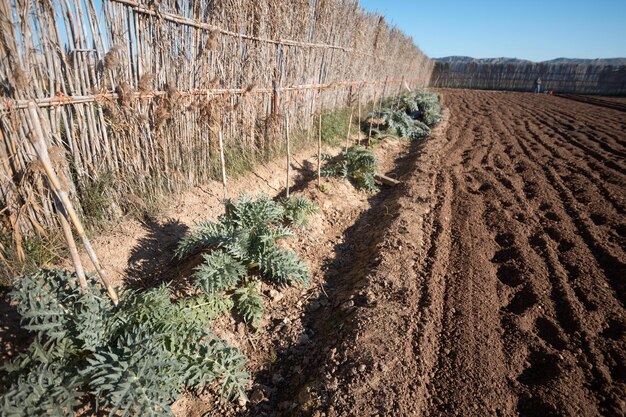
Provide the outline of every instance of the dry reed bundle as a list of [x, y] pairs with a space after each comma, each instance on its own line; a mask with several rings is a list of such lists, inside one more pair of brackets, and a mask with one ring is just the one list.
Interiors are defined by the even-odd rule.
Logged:
[[506, 90], [521, 91], [532, 91], [536, 79], [541, 78], [543, 87], [562, 93], [596, 94], [607, 95], [626, 95], [626, 65], [605, 65], [574, 63], [504, 63], [472, 61], [460, 61], [458, 62], [436, 62], [431, 80], [433, 86], [439, 87]]
[[57, 227], [53, 200], [48, 198], [42, 181], [20, 181], [35, 153], [27, 138], [26, 107], [30, 99], [43, 108], [38, 113], [51, 132], [51, 145], [63, 149], [70, 174], [67, 186], [77, 191], [76, 208], [81, 213], [80, 197], [105, 179], [118, 186], [108, 188], [102, 205], [111, 216], [137, 195], [160, 195], [205, 182], [219, 172], [225, 184], [226, 168], [237, 163], [236, 158], [266, 158], [285, 148], [283, 137], [288, 119], [290, 133], [313, 128], [317, 107], [330, 110], [346, 106], [351, 86], [357, 109], [374, 97], [380, 98], [404, 76], [414, 85], [427, 85], [433, 64], [406, 35], [387, 25], [381, 17], [361, 11], [356, 1], [307, 1], [301, 2], [226, 0], [203, 2], [187, 0], [163, 0], [159, 2], [120, 0], [95, 0], [69, 0], [58, 3], [58, 7], [36, 7], [38, 0], [1, 0], [0, 15], [16, 17], [0, 27], [6, 52], [0, 55], [0, 79], [9, 80], [0, 102], [0, 184], [3, 233], [13, 236], [16, 242], [36, 231]]

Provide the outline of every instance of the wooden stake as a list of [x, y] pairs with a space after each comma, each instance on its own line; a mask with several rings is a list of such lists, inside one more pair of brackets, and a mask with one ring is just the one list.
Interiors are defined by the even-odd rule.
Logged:
[[223, 198], [226, 199], [227, 197], [227, 183], [226, 170], [224, 150], [223, 139], [223, 135], [222, 128], [220, 122], [219, 132], [218, 130], [219, 147], [220, 157], [221, 171], [223, 190]]
[[358, 102], [358, 123], [359, 129], [358, 127], [357, 134], [356, 143], [358, 144], [360, 138], [361, 130], [361, 86], [359, 86], [358, 95], [357, 94]]
[[[385, 98], [386, 91], [387, 87], [388, 78], [386, 78], [384, 83], [382, 93], [379, 101], [379, 105], [378, 110], [380, 111], [382, 108], [382, 102]], [[380, 127], [380, 122], [377, 121], [377, 129], [381, 128]]]
[[395, 108], [398, 109], [401, 96], [402, 92], [402, 88], [404, 83], [404, 75], [401, 79], [398, 90], [397, 95], [396, 104]]
[[53, 168], [48, 152], [39, 118], [35, 104], [31, 102], [28, 107], [30, 123], [32, 128], [30, 138], [32, 144], [43, 166], [51, 186], [59, 201], [61, 207], [68, 215], [82, 241], [84, 247], [97, 272], [106, 288], [109, 295], [116, 307], [118, 303], [118, 298], [116, 293], [104, 271], [100, 265], [95, 252], [89, 240], [67, 193], [62, 189], [60, 181]]
[[393, 186], [400, 184], [400, 181], [394, 179], [386, 176], [382, 174], [374, 174], [375, 179], [383, 184]]
[[[371, 137], [373, 125], [372, 119], [370, 119], [368, 135], [368, 147], [371, 147]], [[373, 105], [375, 111], [377, 107], [377, 90], [375, 89], [374, 94], [374, 96]]]
[[81, 262], [68, 219], [67, 213], [63, 210], [63, 206], [60, 202], [56, 201], [59, 220], [66, 242], [67, 242], [70, 254], [81, 288], [86, 289], [87, 287], [87, 283], [84, 269]]
[[288, 112], [285, 117], [286, 121], [286, 136], [287, 158], [287, 166], [286, 189], [286, 197], [289, 198], [290, 194], [290, 184], [291, 162], [290, 142], [289, 127], [289, 117]]
[[321, 154], [322, 132], [322, 108], [320, 107], [319, 121], [318, 134], [318, 150], [317, 177], [317, 183], [318, 187], [321, 187]]
[[345, 151], [347, 152], [349, 147], [350, 139], [351, 127], [353, 115], [352, 94], [352, 87], [351, 85], [348, 93], [347, 104], [350, 108], [350, 113], [348, 127], [346, 137], [346, 142]]
[[345, 149], [347, 153], [349, 146], [349, 136], [350, 138], [351, 127], [353, 115], [352, 109], [351, 108], [349, 120], [348, 129], [346, 137], [346, 145]]
[[[272, 112], [273, 130], [274, 150], [278, 145], [279, 137], [278, 139], [279, 122], [279, 117], [278, 113], [279, 109], [279, 102], [280, 98], [279, 93], [279, 75], [278, 68], [275, 68], [274, 71], [273, 87], [272, 104]], [[279, 48], [276, 49], [279, 50]]]

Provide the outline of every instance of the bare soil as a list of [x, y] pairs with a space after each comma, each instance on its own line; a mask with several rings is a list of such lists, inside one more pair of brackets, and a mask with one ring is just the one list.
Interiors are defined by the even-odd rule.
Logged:
[[[371, 261], [341, 282], [353, 288], [355, 307], [339, 332], [331, 326], [318, 343], [333, 346], [307, 374], [307, 383], [288, 383], [280, 390], [295, 403], [292, 415], [361, 416], [383, 415], [468, 416], [609, 416], [626, 414], [626, 324], [624, 279], [626, 275], [625, 193], [626, 117], [618, 110], [543, 95], [465, 91], [441, 91], [451, 115], [446, 133], [434, 136], [411, 164], [410, 174], [400, 195], [388, 196], [393, 216], [384, 233], [369, 243], [370, 252], [355, 251], [352, 258]], [[361, 232], [361, 242], [370, 241], [365, 228]]]
[[565, 98], [581, 102], [609, 108], [626, 112], [626, 97], [607, 97], [595, 96], [572, 94], [558, 94], [559, 97]]

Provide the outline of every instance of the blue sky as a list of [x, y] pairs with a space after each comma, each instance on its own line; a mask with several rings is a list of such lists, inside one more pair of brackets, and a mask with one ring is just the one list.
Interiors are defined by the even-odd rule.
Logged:
[[626, 0], [529, 0], [525, 1], [493, 0], [360, 0], [361, 6], [370, 11], [378, 12], [386, 16], [386, 20], [414, 38], [415, 43], [430, 57], [442, 57], [452, 55], [464, 55], [478, 58], [495, 57], [511, 57], [540, 61], [561, 57], [576, 58], [603, 58], [626, 57]]

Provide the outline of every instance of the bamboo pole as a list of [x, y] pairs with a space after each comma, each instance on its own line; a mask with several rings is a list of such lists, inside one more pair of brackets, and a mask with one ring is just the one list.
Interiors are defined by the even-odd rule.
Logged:
[[[379, 112], [382, 108], [382, 103], [385, 98], [386, 91], [388, 82], [387, 79], [386, 79], [383, 85], [383, 88], [381, 96], [379, 102], [379, 106], [378, 110]], [[381, 128], [380, 127], [380, 123], [381, 122], [377, 121], [377, 129]]]
[[118, 302], [118, 298], [116, 293], [104, 271], [101, 267], [95, 252], [75, 211], [67, 193], [62, 189], [60, 181], [53, 168], [48, 152], [39, 118], [35, 104], [34, 103], [29, 106], [28, 112], [32, 129], [30, 139], [44, 168], [45, 173], [54, 192], [57, 196], [62, 208], [68, 215], [78, 234], [82, 241], [87, 253], [102, 281], [113, 303], [117, 306]]
[[358, 127], [357, 134], [356, 143], [358, 144], [360, 138], [361, 128], [361, 87], [359, 87], [357, 95], [358, 105], [358, 123], [359, 129]]
[[345, 151], [347, 152], [349, 148], [351, 128], [353, 115], [352, 94], [352, 88], [351, 86], [348, 93], [347, 102], [347, 103], [350, 109], [350, 112], [348, 126], [346, 136], [346, 140]]
[[[330, 83], [310, 84], [303, 84], [280, 87], [257, 87], [252, 93], [245, 88], [197, 88], [186, 90], [182, 90], [175, 92], [181, 97], [188, 97], [213, 95], [236, 95], [251, 94], [264, 95], [268, 93], [276, 93], [303, 90], [324, 90], [345, 87], [353, 87], [363, 83], [370, 85], [374, 85], [400, 82], [400, 80], [371, 80], [367, 81], [346, 81]], [[29, 104], [33, 103], [38, 107], [60, 107], [79, 104], [102, 103], [112, 104], [121, 98], [119, 94], [114, 92], [104, 92], [104, 93], [84, 95], [67, 95], [59, 93], [52, 97], [36, 98], [32, 100], [28, 99], [21, 99], [15, 100], [5, 99], [0, 102], [0, 112], [6, 112], [28, 108]], [[132, 91], [128, 97], [132, 100], [142, 100], [165, 96], [169, 92], [162, 90], [157, 90], [149, 92]]]
[[70, 225], [67, 218], [69, 217], [67, 213], [63, 208], [63, 204], [57, 201], [57, 206], [59, 222], [60, 222], [64, 237], [68, 245], [70, 256], [76, 272], [81, 288], [86, 289], [87, 287], [87, 283], [85, 273], [82, 264]]
[[291, 166], [291, 153], [290, 142], [289, 119], [289, 114], [287, 113], [285, 117], [286, 127], [286, 147], [287, 159], [286, 182], [286, 197], [289, 198], [290, 194], [290, 188]]
[[227, 183], [226, 168], [224, 150], [223, 137], [222, 126], [220, 121], [219, 132], [218, 130], [219, 150], [220, 155], [221, 173], [223, 189], [223, 196], [225, 200], [228, 194], [227, 191]]
[[[371, 147], [371, 137], [372, 133], [373, 123], [372, 119], [370, 118], [368, 134], [368, 147]], [[373, 105], [373, 109], [376, 110], [377, 102], [377, 90], [375, 90], [374, 93]]]
[[[29, 99], [3, 99], [0, 103], [0, 111], [8, 112], [21, 109], [26, 109], [32, 103], [41, 108], [48, 107], [57, 108], [70, 105], [98, 103], [105, 103], [111, 105], [120, 99], [120, 95], [114, 91], [88, 95], [67, 95], [59, 93], [52, 97]], [[256, 87], [252, 93], [246, 88], [197, 88], [175, 91], [180, 98], [210, 95], [240, 95], [251, 94], [262, 95], [274, 92], [285, 92], [307, 90], [322, 90], [356, 86], [362, 83], [357, 81], [340, 82], [320, 84], [302, 84], [279, 87]], [[131, 91], [127, 97], [132, 100], [146, 100], [167, 95], [169, 91], [160, 91], [154, 90], [149, 92]], [[378, 80], [361, 82], [369, 85], [383, 84]], [[393, 80], [388, 83], [400, 82], [397, 80]]]
[[321, 187], [321, 154], [322, 132], [322, 117], [323, 109], [321, 105], [320, 108], [319, 120], [318, 131], [318, 135], [317, 158], [317, 182], [318, 188]]

